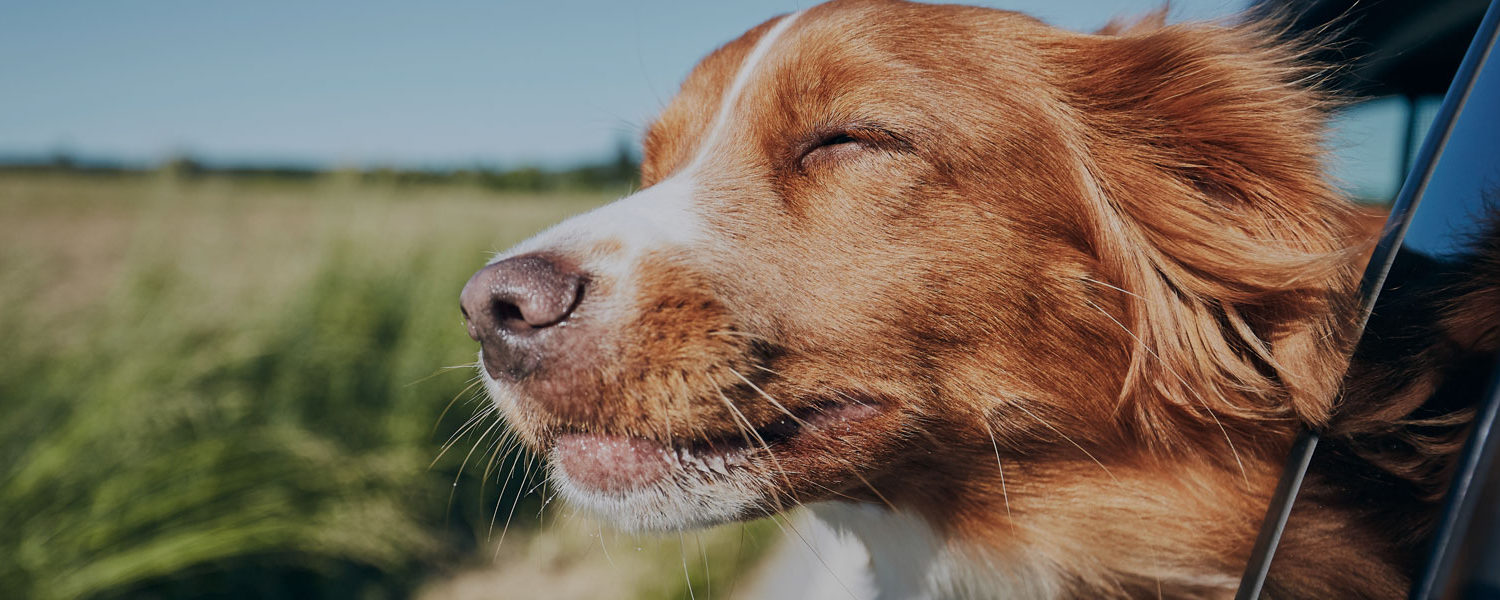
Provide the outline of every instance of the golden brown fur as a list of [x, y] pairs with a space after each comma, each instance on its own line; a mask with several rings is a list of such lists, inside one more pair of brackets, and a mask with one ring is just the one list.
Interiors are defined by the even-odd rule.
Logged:
[[[648, 188], [692, 169], [695, 210], [713, 243], [654, 251], [639, 262], [629, 286], [601, 279], [578, 310], [592, 341], [561, 353], [574, 359], [516, 382], [509, 417], [525, 438], [544, 452], [561, 431], [642, 437], [672, 445], [739, 439], [854, 402], [879, 408], [873, 417], [760, 443], [754, 463], [773, 490], [757, 510], [775, 510], [791, 502], [858, 501], [912, 513], [982, 563], [1023, 555], [1057, 573], [1061, 595], [1076, 597], [1224, 597], [1233, 591], [1290, 442], [1301, 426], [1328, 427], [1352, 440], [1407, 419], [1423, 397], [1341, 418], [1335, 408], [1351, 342], [1352, 294], [1371, 243], [1371, 215], [1346, 201], [1323, 175], [1323, 123], [1329, 101], [1307, 82], [1315, 72], [1261, 25], [1164, 25], [1159, 17], [1089, 35], [1059, 31], [1022, 15], [979, 8], [839, 0], [810, 9], [791, 22], [733, 104], [728, 137], [711, 136], [720, 103], [758, 42], [778, 21], [766, 22], [706, 57], [646, 134], [643, 185]], [[1404, 541], [1333, 496], [1307, 498], [1279, 555], [1272, 593], [1301, 597], [1394, 597], [1405, 585]], [[607, 301], [621, 306], [610, 319], [586, 316]], [[588, 252], [606, 256], [619, 250], [607, 240]], [[1441, 463], [1444, 444], [1417, 452]], [[1455, 308], [1449, 322], [1481, 319]]]

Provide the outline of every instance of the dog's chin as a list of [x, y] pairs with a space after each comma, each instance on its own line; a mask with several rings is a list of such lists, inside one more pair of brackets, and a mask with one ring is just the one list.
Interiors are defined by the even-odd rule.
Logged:
[[775, 493], [775, 485], [759, 465], [751, 449], [735, 447], [674, 447], [651, 440], [594, 434], [566, 434], [558, 437], [548, 454], [551, 480], [568, 503], [628, 531], [665, 531], [705, 527], [765, 515], [767, 498]]
[[716, 438], [656, 440], [638, 436], [582, 430], [528, 428], [528, 416], [517, 407], [523, 400], [512, 387], [483, 377], [494, 402], [534, 450], [547, 457], [551, 481], [567, 503], [627, 531], [667, 531], [705, 527], [769, 515], [791, 507], [798, 494], [785, 469], [792, 464], [805, 476], [825, 465], [842, 464], [832, 441], [886, 413], [875, 403], [846, 402], [815, 405], [758, 428]]

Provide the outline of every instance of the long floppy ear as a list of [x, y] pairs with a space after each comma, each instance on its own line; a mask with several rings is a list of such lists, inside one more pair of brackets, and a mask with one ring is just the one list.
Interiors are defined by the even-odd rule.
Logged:
[[1138, 343], [1122, 398], [1147, 425], [1184, 413], [1247, 426], [1254, 419], [1295, 417], [1317, 427], [1328, 420], [1350, 344], [1344, 301], [1351, 296], [1371, 238], [1370, 217], [1349, 204], [1323, 177], [1323, 121], [1329, 101], [1307, 82], [1319, 73], [1262, 26], [1144, 24], [1110, 29], [1119, 35], [1078, 36], [1057, 56], [1065, 64], [1063, 81], [1086, 137], [1080, 158], [1083, 193], [1093, 206], [1092, 241], [1105, 276], [1128, 295], [1125, 320]]

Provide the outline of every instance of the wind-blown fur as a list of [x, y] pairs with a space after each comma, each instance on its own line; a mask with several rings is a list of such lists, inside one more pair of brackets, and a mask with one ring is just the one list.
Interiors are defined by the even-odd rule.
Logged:
[[[960, 6], [840, 0], [766, 22], [705, 57], [645, 134], [642, 193], [529, 240], [510, 255], [543, 252], [580, 268], [590, 282], [567, 325], [526, 377], [487, 381], [517, 432], [540, 452], [556, 452], [560, 434], [630, 438], [726, 471], [682, 468], [631, 493], [600, 492], [556, 465], [552, 473], [566, 495], [629, 527], [702, 526], [701, 514], [748, 519], [799, 504], [854, 504], [853, 529], [888, 513], [901, 528], [925, 527], [942, 562], [900, 588], [912, 596], [1024, 594], [1041, 597], [1226, 597], [1232, 593], [1292, 439], [1303, 426], [1330, 431], [1345, 459], [1382, 473], [1398, 528], [1348, 499], [1370, 491], [1321, 464], [1280, 553], [1270, 589], [1279, 597], [1395, 597], [1405, 588], [1412, 548], [1451, 454], [1451, 435], [1430, 441], [1421, 427], [1462, 428], [1463, 410], [1421, 413], [1430, 385], [1394, 400], [1360, 387], [1340, 393], [1356, 326], [1352, 295], [1381, 217], [1346, 200], [1324, 176], [1323, 122], [1331, 106], [1299, 44], [1284, 43], [1265, 23], [1165, 25], [1159, 17], [1089, 35], [1061, 31], [1016, 13]], [[1450, 329], [1492, 316], [1466, 307], [1493, 300], [1492, 281], [1462, 293], [1437, 322]], [[628, 219], [672, 226], [656, 236], [610, 229]], [[1432, 351], [1494, 347], [1492, 331]], [[1382, 362], [1362, 354], [1356, 368], [1380, 371]], [[687, 502], [693, 515], [661, 513]], [[1408, 442], [1394, 455], [1382, 439]]]

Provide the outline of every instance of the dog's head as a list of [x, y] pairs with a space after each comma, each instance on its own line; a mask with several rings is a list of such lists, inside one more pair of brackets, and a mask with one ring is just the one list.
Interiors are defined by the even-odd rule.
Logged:
[[695, 526], [762, 514], [798, 502], [846, 497], [919, 506], [948, 500], [994, 452], [1040, 461], [1086, 454], [1123, 461], [1195, 451], [1233, 466], [1225, 440], [1235, 437], [1242, 453], [1284, 446], [1298, 422], [1325, 419], [1342, 349], [1329, 302], [1353, 282], [1355, 217], [1319, 176], [1320, 98], [1296, 80], [1309, 74], [1254, 27], [1143, 25], [1089, 36], [1061, 31], [1022, 15], [978, 8], [885, 2], [835, 2], [765, 22], [704, 58], [645, 136], [642, 191], [546, 231], [505, 253], [473, 277], [462, 296], [471, 335], [482, 342], [483, 379], [517, 433], [551, 459], [553, 479], [566, 498], [632, 529]]

